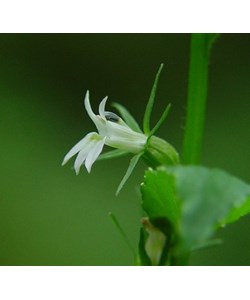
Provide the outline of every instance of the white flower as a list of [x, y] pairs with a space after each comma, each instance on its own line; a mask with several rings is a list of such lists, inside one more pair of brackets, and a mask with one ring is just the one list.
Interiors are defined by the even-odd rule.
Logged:
[[66, 164], [68, 160], [78, 153], [74, 166], [77, 175], [79, 173], [81, 165], [85, 164], [87, 171], [90, 172], [93, 164], [101, 153], [104, 145], [105, 144], [112, 147], [136, 154], [142, 151], [147, 140], [147, 136], [133, 130], [120, 118], [116, 114], [109, 112], [105, 112], [105, 105], [107, 100], [107, 96], [102, 100], [99, 106], [99, 115], [95, 115], [91, 107], [89, 97], [89, 91], [87, 91], [84, 102], [87, 113], [94, 123], [98, 131], [89, 133], [81, 140], [68, 152], [63, 161], [62, 165]]

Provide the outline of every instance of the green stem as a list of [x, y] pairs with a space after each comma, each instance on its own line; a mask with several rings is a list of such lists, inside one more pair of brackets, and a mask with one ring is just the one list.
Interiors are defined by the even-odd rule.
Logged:
[[202, 142], [204, 125], [207, 94], [208, 67], [209, 57], [209, 53], [213, 42], [217, 38], [218, 34], [192, 34], [191, 39], [190, 65], [189, 70], [188, 95], [187, 113], [184, 139], [182, 161], [186, 164], [198, 164], [200, 160]]

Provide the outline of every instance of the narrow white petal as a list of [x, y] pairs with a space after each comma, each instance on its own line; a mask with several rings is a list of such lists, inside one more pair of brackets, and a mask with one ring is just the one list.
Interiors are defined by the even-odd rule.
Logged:
[[84, 162], [88, 155], [95, 146], [95, 144], [98, 142], [95, 140], [89, 140], [87, 144], [86, 144], [84, 149], [81, 150], [78, 154], [74, 164], [74, 168], [77, 175], [79, 174], [80, 168], [81, 166]]
[[62, 161], [62, 166], [66, 164], [70, 158], [71, 158], [78, 152], [85, 147], [85, 146], [94, 135], [98, 135], [96, 134], [98, 133], [92, 132], [88, 134], [81, 140], [68, 152], [64, 158], [63, 163]]
[[74, 164], [74, 168], [77, 175], [79, 174], [80, 168], [83, 163], [85, 160], [87, 156], [88, 153], [89, 152], [85, 150], [87, 149], [82, 149], [84, 150], [81, 150], [77, 156], [77, 157]]
[[101, 102], [99, 105], [99, 115], [103, 118], [105, 119], [105, 108], [106, 102], [108, 98], [107, 95]]
[[96, 160], [100, 154], [102, 150], [105, 143], [105, 138], [100, 140], [96, 143], [96, 144], [91, 150], [88, 154], [88, 155], [85, 162], [85, 167], [90, 174], [91, 168], [93, 164]]
[[88, 89], [85, 96], [84, 105], [85, 103], [85, 108], [89, 116], [92, 120], [95, 124], [96, 122], [96, 116], [92, 110], [90, 103], [89, 97], [89, 93]]

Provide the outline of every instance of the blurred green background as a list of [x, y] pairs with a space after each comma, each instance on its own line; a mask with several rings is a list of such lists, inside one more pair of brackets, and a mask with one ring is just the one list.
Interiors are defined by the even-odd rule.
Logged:
[[[103, 96], [109, 95], [109, 105], [113, 100], [126, 106], [140, 122], [157, 69], [162, 62], [166, 65], [161, 77], [153, 117], [155, 123], [167, 102], [173, 103], [170, 116], [158, 135], [172, 143], [180, 152], [182, 144], [186, 102], [190, 35], [186, 34], [0, 34], [0, 135], [1, 139], [0, 158], [0, 265], [133, 265], [132, 255], [108, 216], [110, 210], [116, 215], [135, 248], [137, 247], [141, 215], [139, 187], [146, 166], [141, 162], [119, 196], [115, 198], [115, 191], [128, 165], [129, 157], [96, 163], [89, 175], [84, 168], [77, 177], [73, 169], [73, 158], [65, 167], [61, 167], [62, 159], [69, 149], [88, 132], [96, 129], [83, 108], [83, 97], [87, 89], [90, 89], [92, 106], [96, 109]], [[250, 179], [249, 155], [250, 47], [250, 34], [224, 34], [217, 41], [212, 53], [210, 64], [207, 115], [202, 161], [206, 166], [222, 168], [246, 181]], [[224, 244], [207, 250], [198, 251], [192, 255], [191, 264], [198, 265], [250, 265], [250, 217], [248, 216], [218, 232], [217, 236], [224, 238]]]

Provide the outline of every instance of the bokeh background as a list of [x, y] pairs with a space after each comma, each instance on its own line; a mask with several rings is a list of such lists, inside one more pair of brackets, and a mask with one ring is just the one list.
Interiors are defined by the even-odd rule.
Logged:
[[[77, 177], [73, 169], [73, 160], [61, 168], [62, 160], [67, 151], [87, 133], [95, 128], [83, 107], [83, 97], [87, 89], [90, 89], [92, 106], [96, 109], [103, 96], [109, 95], [109, 105], [113, 100], [126, 106], [140, 123], [156, 72], [161, 62], [165, 64], [160, 81], [152, 120], [154, 124], [168, 101], [172, 103], [170, 116], [157, 135], [166, 139], [181, 151], [186, 102], [190, 35], [186, 34], [0, 34], [0, 261], [0, 265], [133, 265], [133, 257], [108, 215], [109, 210], [116, 215], [135, 248], [137, 247], [141, 215], [139, 187], [146, 166], [141, 162], [118, 197], [115, 197], [115, 191], [128, 166], [129, 157], [96, 163], [89, 175], [84, 168]], [[215, 44], [210, 61], [208, 102], [202, 161], [206, 166], [222, 168], [246, 181], [250, 179], [249, 152], [250, 50], [250, 34], [223, 34]], [[219, 231], [217, 237], [223, 238], [224, 245], [193, 253], [191, 260], [192, 265], [250, 265], [250, 216]]]

